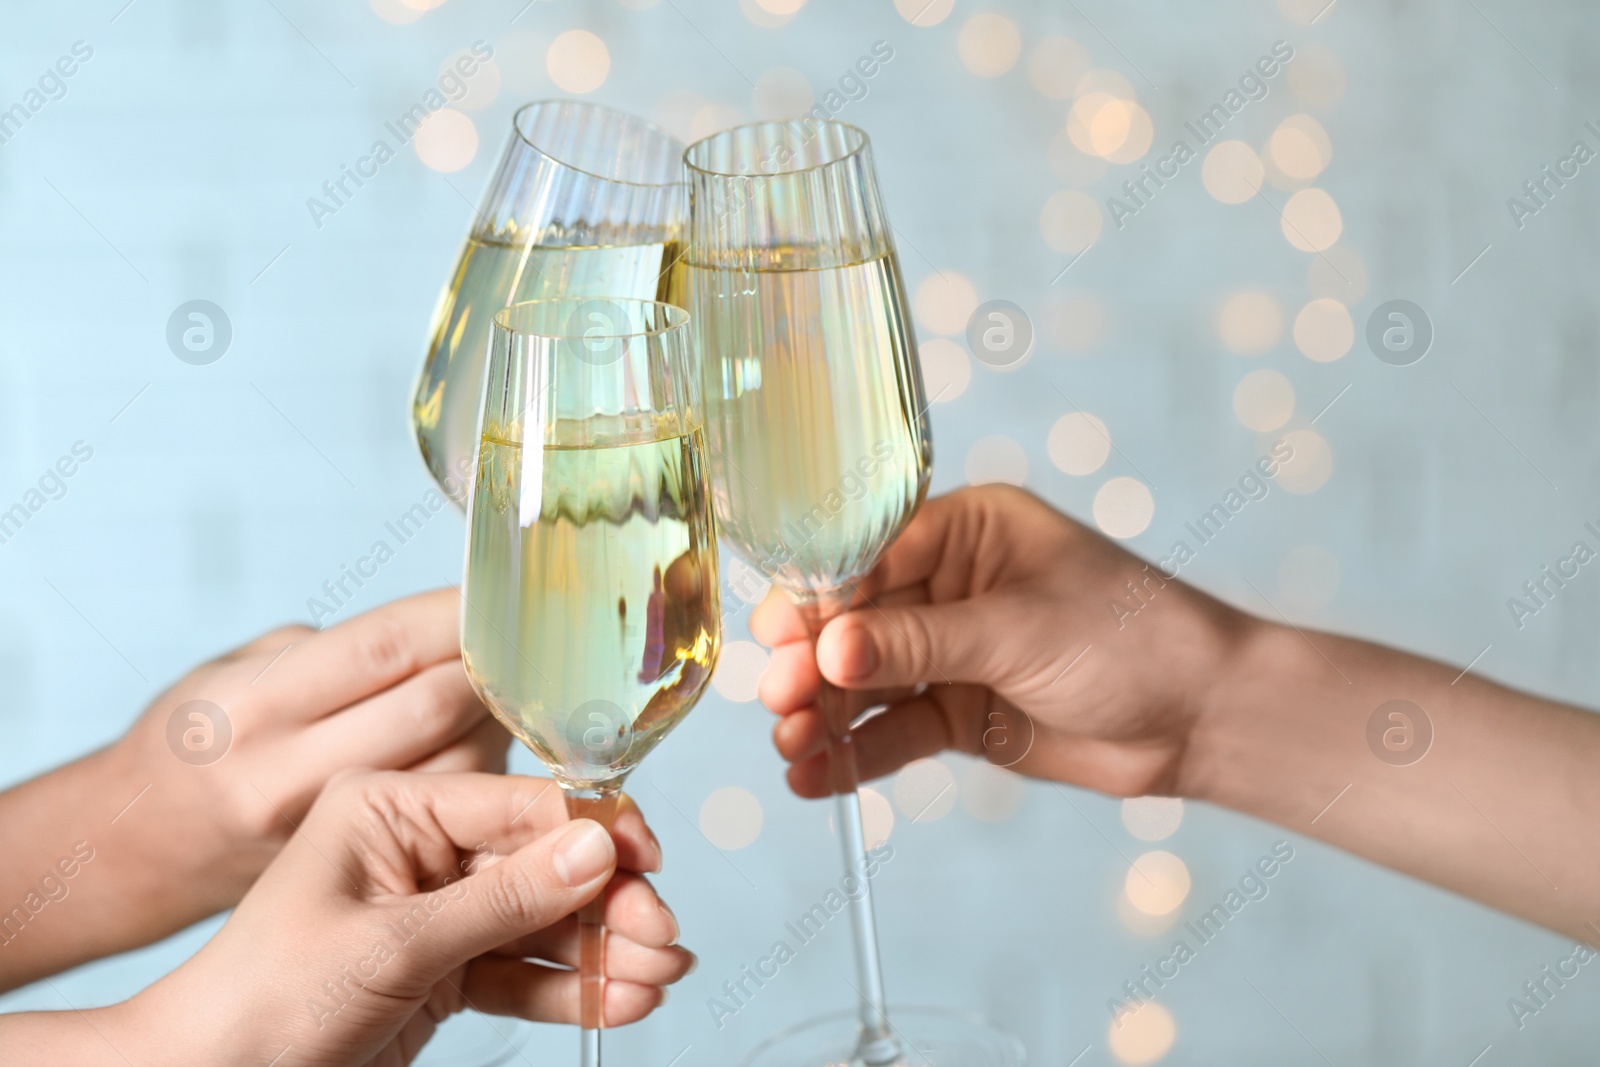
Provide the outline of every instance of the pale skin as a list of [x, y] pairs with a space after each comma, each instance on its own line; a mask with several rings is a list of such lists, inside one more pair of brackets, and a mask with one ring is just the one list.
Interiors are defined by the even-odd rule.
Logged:
[[[1032, 739], [1014, 771], [1119, 796], [1168, 795], [1206, 801], [1265, 819], [1580, 940], [1600, 942], [1600, 852], [1588, 844], [1588, 827], [1600, 809], [1600, 715], [1497, 685], [1472, 672], [1375, 644], [1252, 616], [1173, 579], [1019, 489], [983, 486], [929, 501], [859, 589], [855, 610], [830, 621], [812, 648], [800, 613], [775, 592], [752, 615], [751, 632], [774, 650], [760, 696], [780, 718], [773, 735], [794, 791], [809, 798], [827, 794], [825, 731], [814, 705], [821, 674], [848, 691], [859, 709], [887, 701], [890, 708], [855, 731], [863, 779], [886, 774], [912, 760], [952, 748], [1010, 765], [1018, 750], [995, 745]], [[1425, 757], [1405, 767], [1383, 761], [1368, 744], [1368, 721], [1376, 709], [1394, 699], [1422, 707], [1435, 731]], [[1122, 618], [1109, 603], [1133, 604], [1126, 582], [1140, 586], [1145, 607]]]
[[[324, 785], [336, 773], [351, 769], [436, 771], [503, 770], [509, 737], [473, 694], [459, 659], [457, 593], [447, 589], [403, 599], [320, 632], [300, 625], [275, 630], [193, 671], [154, 701], [125, 736], [109, 746], [0, 795], [0, 990], [11, 989], [88, 960], [148, 944], [237, 903], [295, 831]], [[182, 760], [169, 742], [168, 725], [174, 709], [197, 699], [222, 707], [231, 726], [232, 739], [221, 758], [204, 766]]]
[[634, 807], [624, 804], [611, 834], [590, 820], [567, 820], [559, 788], [546, 780], [485, 774], [406, 774], [389, 772], [340, 775], [318, 798], [299, 829], [204, 948], [165, 978], [123, 1004], [80, 1011], [39, 1012], [0, 1017], [0, 1056], [7, 1064], [118, 1063], [146, 1067], [177, 1063], [272, 1064], [276, 1067], [399, 1067], [410, 1062], [445, 1018], [463, 1008], [542, 1021], [576, 1022], [579, 1009], [578, 934], [573, 912], [603, 892], [609, 935], [604, 1007], [607, 1026], [635, 1022], [659, 1005], [667, 985], [692, 969], [694, 957], [676, 945], [678, 922], [638, 872], [659, 869], [660, 850]]

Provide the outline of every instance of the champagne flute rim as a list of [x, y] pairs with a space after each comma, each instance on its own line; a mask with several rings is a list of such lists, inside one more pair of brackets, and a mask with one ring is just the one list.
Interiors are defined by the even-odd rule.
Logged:
[[606, 176], [564, 160], [529, 138], [522, 128], [522, 116], [533, 109], [556, 105], [575, 106], [621, 118], [658, 134], [671, 145], [680, 145], [681, 141], [660, 125], [626, 111], [590, 101], [573, 100], [564, 98], [547, 98], [528, 102], [518, 107], [512, 117], [513, 132], [517, 138], [533, 152], [558, 166], [608, 184], [649, 189], [671, 189], [687, 185], [684, 179], [662, 182], [646, 182]]
[[[493, 318], [494, 326], [513, 335], [566, 341], [585, 340], [621, 340], [662, 335], [686, 328], [690, 318], [687, 310], [667, 302], [637, 298], [600, 296], [596, 297], [568, 296], [515, 302], [496, 312]], [[596, 332], [592, 327], [580, 333], [552, 332], [542, 329], [517, 328], [510, 323], [510, 313], [520, 308], [567, 306], [574, 308], [596, 303], [608, 303], [663, 310], [666, 323], [662, 326], [626, 332]]]
[[[861, 155], [870, 148], [870, 136], [860, 126], [831, 118], [813, 122], [805, 118], [764, 120], [732, 126], [703, 137], [686, 147], [683, 154], [683, 164], [686, 169], [709, 177], [759, 179], [784, 178], [832, 167]], [[716, 170], [693, 162], [691, 156], [697, 149], [711, 141], [743, 131], [766, 128], [801, 127], [810, 125], [816, 127], [829, 126], [844, 130], [856, 140], [848, 150], [833, 158], [783, 171], [755, 173]]]

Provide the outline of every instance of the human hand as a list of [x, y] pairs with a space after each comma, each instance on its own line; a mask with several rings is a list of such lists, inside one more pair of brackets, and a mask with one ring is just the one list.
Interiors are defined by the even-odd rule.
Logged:
[[[448, 589], [402, 599], [319, 632], [303, 625], [279, 628], [191, 672], [153, 702], [109, 756], [129, 799], [148, 784], [149, 790], [117, 823], [145, 850], [151, 891], [166, 900], [170, 913], [145, 936], [152, 939], [236, 903], [288, 839], [326, 782], [341, 770], [402, 769], [429, 771], [504, 770], [509, 736], [474, 695], [459, 659], [459, 594]], [[204, 716], [177, 710], [194, 700], [221, 708], [232, 737], [223, 737]]]
[[410, 1063], [444, 1017], [463, 1008], [542, 1021], [576, 1022], [579, 1008], [579, 975], [526, 957], [575, 967], [579, 959], [575, 909], [605, 891], [608, 941], [605, 1019], [612, 1027], [642, 1019], [665, 998], [661, 987], [684, 977], [695, 957], [675, 946], [678, 923], [639, 872], [659, 869], [660, 849], [632, 802], [623, 801], [610, 836], [592, 820], [567, 821], [560, 790], [547, 780], [490, 775], [381, 773], [343, 776], [326, 789], [297, 833], [206, 947], [170, 975], [97, 1021], [96, 1028], [137, 1067], [159, 1063], [271, 1063], [278, 1066]]
[[[825, 725], [814, 706], [822, 676], [850, 693], [855, 711], [886, 702], [889, 709], [853, 731], [862, 778], [882, 776], [913, 760], [951, 747], [1032, 774], [1119, 795], [1182, 792], [1186, 744], [1218, 666], [1232, 655], [1249, 618], [1161, 572], [1022, 490], [988, 485], [929, 500], [857, 591], [857, 608], [829, 622], [812, 649], [800, 612], [775, 588], [752, 616], [751, 632], [774, 651], [759, 691], [763, 702], [781, 717], [773, 733], [779, 753], [791, 762], [789, 785], [803, 797], [829, 793]], [[1148, 605], [1130, 619], [1130, 581]], [[1114, 599], [1125, 605], [1121, 618], [1109, 605]]]

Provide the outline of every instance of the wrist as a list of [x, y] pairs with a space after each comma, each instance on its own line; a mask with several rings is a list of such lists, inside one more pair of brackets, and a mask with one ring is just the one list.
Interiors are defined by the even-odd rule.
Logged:
[[1348, 687], [1336, 669], [1295, 629], [1227, 608], [1232, 616], [1221, 625], [1225, 636], [1213, 668], [1197, 691], [1195, 709], [1179, 783], [1181, 795], [1271, 819], [1286, 811], [1297, 811], [1327, 790], [1313, 772], [1319, 761], [1314, 756], [1339, 740], [1336, 722], [1307, 720], [1302, 710], [1321, 703], [1318, 696], [1334, 686]]

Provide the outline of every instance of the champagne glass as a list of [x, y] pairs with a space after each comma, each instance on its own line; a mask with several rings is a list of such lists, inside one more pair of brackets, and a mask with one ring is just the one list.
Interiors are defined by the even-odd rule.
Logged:
[[473, 471], [484, 366], [493, 316], [513, 302], [569, 296], [657, 298], [666, 266], [676, 259], [683, 212], [682, 145], [661, 129], [625, 113], [582, 101], [554, 100], [525, 104], [514, 116], [511, 136], [464, 248], [434, 313], [428, 352], [411, 405], [415, 436], [432, 477], [456, 506], [464, 506]]
[[[632, 298], [570, 298], [514, 304], [496, 314], [491, 332], [476, 477], [470, 493], [466, 577], [463, 585], [462, 656], [471, 683], [495, 716], [547, 765], [565, 793], [569, 814], [611, 825], [623, 780], [693, 707], [710, 679], [720, 644], [719, 583], [700, 399], [686, 312], [675, 306]], [[604, 998], [602, 904], [597, 900], [579, 912], [583, 1065], [598, 1067]]]
[[[699, 333], [715, 506], [720, 531], [734, 550], [786, 592], [800, 608], [813, 635], [853, 604], [855, 580], [868, 573], [924, 499], [932, 460], [924, 392], [903, 287], [865, 133], [845, 123], [805, 119], [739, 126], [697, 142], [685, 152], [690, 212], [685, 255], [673, 268], [668, 299], [689, 309]], [[863, 890], [851, 901], [859, 1006], [852, 1026], [830, 1017], [799, 1028], [757, 1051], [762, 1065], [1020, 1064], [1018, 1043], [968, 1018], [946, 1015], [929, 1039], [909, 1034], [890, 1021], [882, 979], [870, 882], [877, 868], [866, 847], [850, 731], [852, 713], [843, 693], [825, 683], [817, 705], [827, 725], [831, 779], [847, 876]]]

